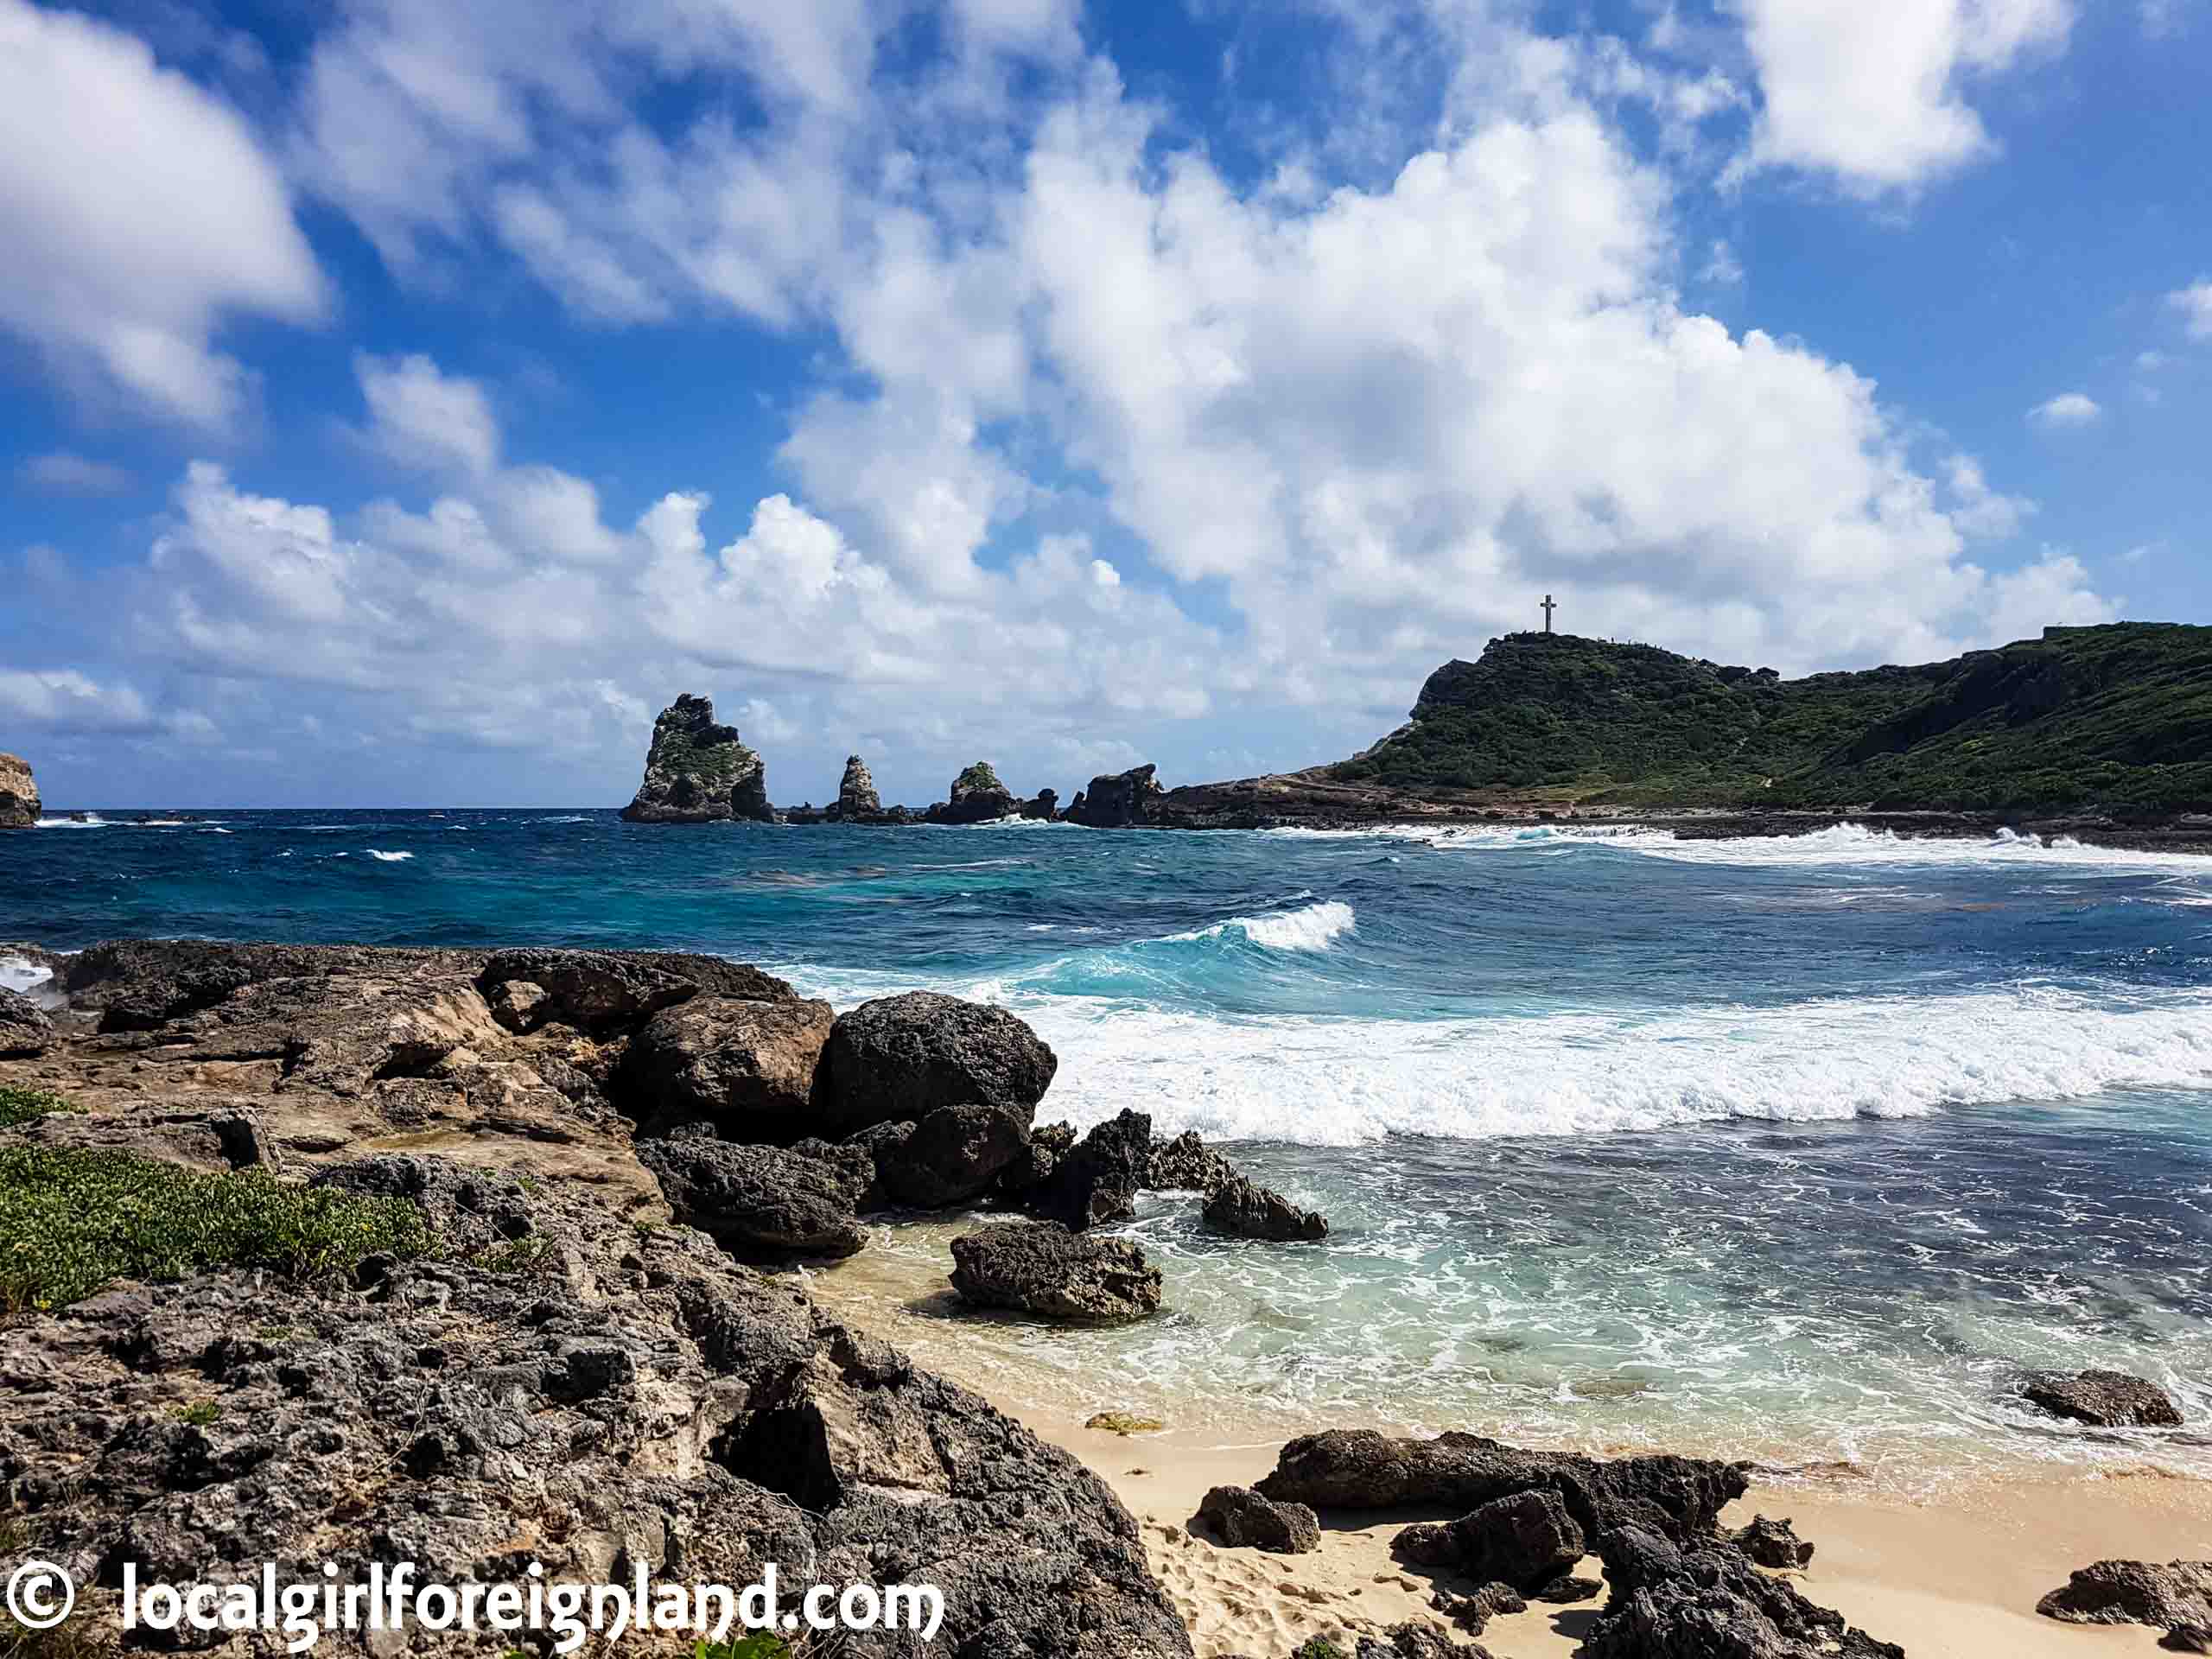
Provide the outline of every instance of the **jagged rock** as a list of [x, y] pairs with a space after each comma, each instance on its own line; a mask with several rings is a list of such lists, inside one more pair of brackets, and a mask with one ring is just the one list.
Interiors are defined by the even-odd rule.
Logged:
[[998, 1190], [1001, 1198], [1017, 1206], [1026, 1205], [1036, 1190], [1046, 1182], [1059, 1162], [1073, 1147], [1077, 1136], [1071, 1123], [1063, 1122], [1033, 1127], [1025, 1150], [1001, 1175]]
[[879, 794], [868, 768], [860, 754], [852, 754], [847, 760], [836, 802], [829, 815], [839, 820], [853, 820], [880, 813], [882, 809]]
[[945, 1106], [973, 1103], [996, 1106], [1018, 1118], [1026, 1129], [1058, 1066], [1057, 1057], [1025, 1022], [1005, 1010], [926, 991], [868, 1001], [836, 1018], [824, 1049], [816, 1085], [816, 1106], [825, 1132], [841, 1135], [884, 1122], [918, 1121]]
[[1057, 816], [1057, 791], [1048, 787], [1041, 790], [1034, 798], [1020, 804], [1018, 815], [1027, 820], [1053, 822]]
[[1510, 1585], [1499, 1580], [1484, 1584], [1471, 1593], [1462, 1593], [1441, 1587], [1432, 1594], [1431, 1605], [1471, 1635], [1481, 1635], [1492, 1618], [1517, 1614], [1527, 1611], [1528, 1601]]
[[2072, 1573], [2067, 1585], [2044, 1596], [2037, 1605], [2037, 1613], [2063, 1622], [2099, 1624], [2137, 1623], [2164, 1629], [2185, 1624], [2212, 1624], [2212, 1560], [2176, 1560], [2164, 1564], [2105, 1559]]
[[711, 957], [677, 952], [529, 948], [494, 951], [484, 959], [476, 984], [488, 999], [512, 981], [539, 986], [550, 999], [551, 1011], [542, 1015], [596, 1036], [632, 1031], [656, 1013], [702, 995], [762, 1001], [795, 1001], [798, 993], [785, 982], [751, 966]]
[[2104, 1427], [2181, 1426], [2184, 1420], [2174, 1401], [2155, 1384], [2128, 1374], [2102, 1370], [2088, 1370], [2076, 1374], [2035, 1373], [2024, 1379], [2021, 1392], [2032, 1403], [2052, 1414]]
[[635, 823], [686, 823], [734, 820], [772, 822], [774, 814], [766, 791], [764, 766], [759, 753], [743, 744], [736, 728], [716, 723], [712, 700], [683, 693], [657, 719], [640, 787], [620, 816]]
[[890, 1201], [880, 1185], [880, 1161], [894, 1154], [914, 1128], [912, 1124], [881, 1125], [842, 1141], [830, 1142], [814, 1136], [797, 1141], [787, 1149], [797, 1154], [814, 1159], [833, 1170], [856, 1213], [881, 1209]]
[[1077, 1231], [1134, 1217], [1135, 1194], [1144, 1186], [1151, 1161], [1150, 1118], [1146, 1115], [1125, 1109], [1116, 1118], [1097, 1125], [1070, 1151], [1057, 1159], [1049, 1178], [1028, 1197], [1027, 1205], [1033, 1213]]
[[618, 1088], [622, 1098], [642, 1116], [647, 1107], [663, 1120], [708, 1119], [728, 1138], [736, 1141], [779, 1142], [798, 1139], [817, 1127], [812, 1103], [816, 1072], [836, 1014], [828, 1002], [799, 1000], [765, 1001], [701, 995], [660, 1011], [648, 1020], [630, 1046]]
[[26, 1058], [40, 1057], [54, 1040], [54, 1027], [51, 1018], [28, 997], [10, 988], [0, 988], [0, 1058]]
[[858, 1252], [867, 1242], [845, 1182], [827, 1162], [769, 1146], [742, 1146], [694, 1136], [647, 1141], [639, 1147], [638, 1159], [656, 1176], [678, 1222], [700, 1229], [739, 1255], [812, 1255], [840, 1257]]
[[1257, 1485], [1262, 1493], [1281, 1501], [1300, 1500], [1319, 1510], [1448, 1505], [1469, 1510], [1512, 1493], [1543, 1489], [1555, 1491], [1586, 1535], [1634, 1522], [1677, 1541], [1709, 1536], [1719, 1511], [1748, 1489], [1742, 1466], [1671, 1455], [1638, 1456], [1607, 1460], [1576, 1454], [1529, 1452], [1483, 1437], [1454, 1432], [1433, 1439], [1394, 1439], [1371, 1430], [1334, 1430], [1293, 1440], [1281, 1449], [1275, 1470]]
[[875, 1158], [883, 1192], [896, 1203], [935, 1209], [966, 1202], [982, 1195], [1027, 1151], [1030, 1134], [1024, 1120], [999, 1107], [969, 1103], [943, 1108], [918, 1121], [893, 1151], [880, 1151]]
[[979, 761], [964, 769], [952, 783], [948, 801], [930, 807], [927, 821], [938, 823], [970, 824], [987, 822], [1017, 815], [1021, 803], [1003, 784], [988, 762]]
[[1278, 1554], [1304, 1554], [1318, 1548], [1320, 1540], [1319, 1520], [1311, 1508], [1299, 1503], [1277, 1503], [1245, 1487], [1224, 1484], [1209, 1490], [1197, 1510], [1197, 1519], [1211, 1527], [1224, 1544], [1234, 1548], [1248, 1547]]
[[1154, 1140], [1144, 1185], [1149, 1190], [1198, 1192], [1209, 1196], [1236, 1177], [1237, 1173], [1224, 1155], [1205, 1147], [1197, 1131], [1185, 1131], [1171, 1140]]
[[1572, 1605], [1595, 1599], [1604, 1592], [1605, 1586], [1599, 1579], [1573, 1574], [1565, 1574], [1541, 1586], [1530, 1594], [1531, 1599], [1554, 1605]]
[[1214, 1191], [1203, 1210], [1203, 1219], [1215, 1230], [1241, 1236], [1280, 1242], [1319, 1240], [1328, 1236], [1328, 1223], [1319, 1213], [1300, 1210], [1282, 1196], [1237, 1175]]
[[63, 960], [59, 982], [73, 1007], [99, 1013], [102, 1033], [151, 1030], [163, 1022], [220, 1004], [241, 989], [277, 980], [359, 979], [404, 980], [475, 975], [484, 961], [484, 952], [382, 947], [218, 943], [192, 940], [118, 939], [99, 942]]
[[0, 752], [0, 829], [35, 827], [41, 819], [42, 806], [32, 771], [27, 761], [13, 753]]
[[[340, 1593], [376, 1560], [404, 1554], [427, 1580], [518, 1583], [533, 1559], [552, 1580], [753, 1583], [772, 1560], [788, 1582], [928, 1583], [944, 1592], [944, 1624], [928, 1650], [954, 1659], [1192, 1659], [1188, 1636], [1147, 1567], [1136, 1523], [1103, 1482], [981, 1400], [826, 1317], [795, 1290], [739, 1268], [686, 1228], [639, 1233], [582, 1188], [524, 1186], [472, 1171], [477, 1207], [435, 1175], [347, 1174], [346, 1183], [422, 1187], [421, 1202], [474, 1231], [466, 1258], [378, 1262], [359, 1279], [301, 1283], [264, 1273], [214, 1273], [178, 1284], [120, 1287], [66, 1309], [0, 1325], [0, 1468], [11, 1522], [76, 1579], [82, 1630], [116, 1629], [120, 1603], [100, 1564], [130, 1559], [146, 1576], [177, 1582], [251, 1582], [271, 1561], [285, 1583], [315, 1580], [321, 1560], [340, 1560]], [[914, 1637], [853, 1631], [836, 1639], [851, 1659], [917, 1659]], [[412, 1635], [385, 1639], [379, 1653], [499, 1652], [512, 1643]], [[193, 1639], [194, 1648], [237, 1659], [267, 1651], [267, 1638], [244, 1631]], [[519, 1224], [538, 1249], [493, 1254], [522, 1268], [480, 1265], [473, 1240], [504, 1237]]]
[[1163, 1278], [1133, 1242], [1077, 1235], [1053, 1223], [1012, 1222], [995, 1224], [952, 1241], [956, 1267], [950, 1281], [962, 1298], [975, 1306], [1024, 1311], [1045, 1319], [1073, 1323], [1116, 1323], [1142, 1318], [1160, 1306]]
[[1148, 822], [1152, 804], [1165, 793], [1155, 779], [1156, 766], [1148, 764], [1116, 774], [1095, 776], [1087, 790], [1080, 792], [1066, 814], [1070, 821], [1093, 827], [1111, 828], [1140, 825]]
[[1399, 1534], [1394, 1544], [1400, 1555], [1425, 1567], [1457, 1568], [1476, 1582], [1498, 1581], [1530, 1592], [1570, 1572], [1585, 1553], [1585, 1535], [1556, 1491], [1535, 1488], [1495, 1499], [1452, 1522], [1415, 1524]]
[[558, 1002], [544, 987], [529, 980], [509, 980], [495, 987], [485, 998], [495, 1020], [506, 1029], [518, 1034], [526, 1034], [538, 1028], [558, 1012]]
[[1432, 1625], [1408, 1622], [1389, 1630], [1389, 1642], [1370, 1637], [1361, 1637], [1357, 1643], [1356, 1659], [1491, 1659], [1488, 1650], [1478, 1645], [1456, 1643]]
[[2190, 1622], [2173, 1625], [2161, 1638], [2159, 1646], [2167, 1650], [2196, 1655], [2212, 1655], [2212, 1622]]
[[1613, 1593], [1584, 1637], [1583, 1659], [1904, 1659], [1904, 1649], [1848, 1626], [1842, 1615], [1809, 1602], [1786, 1580], [1764, 1574], [1739, 1551], [1713, 1538], [1684, 1548], [1643, 1527], [1630, 1525], [1604, 1533], [1597, 1542]]
[[1728, 1541], [1738, 1548], [1759, 1565], [1774, 1569], [1801, 1569], [1808, 1566], [1815, 1552], [1814, 1545], [1796, 1536], [1790, 1520], [1772, 1521], [1759, 1514], [1745, 1527], [1725, 1535]]

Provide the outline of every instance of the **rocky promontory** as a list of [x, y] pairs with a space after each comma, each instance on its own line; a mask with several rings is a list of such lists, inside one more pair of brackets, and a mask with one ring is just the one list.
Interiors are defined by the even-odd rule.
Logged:
[[1091, 827], [1106, 828], [1134, 827], [1153, 822], [1153, 805], [1166, 793], [1156, 780], [1156, 766], [1147, 764], [1116, 774], [1103, 774], [1093, 778], [1087, 790], [1079, 791], [1065, 813], [1067, 821]]
[[18, 756], [0, 751], [0, 829], [35, 827], [41, 815], [41, 803], [29, 764]]
[[632, 823], [690, 823], [737, 820], [772, 822], [775, 816], [766, 792], [764, 764], [757, 752], [744, 745], [736, 728], [716, 723], [712, 700], [687, 694], [680, 695], [657, 719], [640, 788], [620, 816]]

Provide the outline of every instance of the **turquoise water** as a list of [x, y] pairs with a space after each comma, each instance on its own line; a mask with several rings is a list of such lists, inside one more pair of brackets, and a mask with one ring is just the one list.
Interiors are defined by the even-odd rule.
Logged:
[[830, 1293], [874, 1299], [912, 1346], [988, 1352], [1006, 1388], [1077, 1403], [1159, 1402], [1185, 1416], [1468, 1426], [1583, 1443], [1662, 1443], [1751, 1454], [1843, 1459], [1911, 1473], [2029, 1463], [2149, 1464], [2212, 1475], [2212, 1451], [2194, 1437], [2059, 1433], [2007, 1402], [2019, 1366], [2111, 1364], [2158, 1378], [2212, 1424], [2212, 862], [2018, 842], [1900, 843], [1848, 829], [1798, 840], [1707, 843], [1569, 832], [1113, 834], [1045, 825], [894, 830], [627, 827], [609, 813], [230, 814], [206, 825], [54, 827], [0, 839], [0, 936], [66, 946], [129, 932], [429, 944], [531, 940], [702, 948], [763, 963], [839, 1004], [921, 984], [1008, 1003], [1039, 1027], [1063, 1058], [1045, 1113], [1084, 1124], [1134, 1105], [1165, 1131], [1195, 1127], [1337, 1224], [1324, 1247], [1258, 1248], [1207, 1237], [1188, 1198], [1156, 1198], [1134, 1228], [1165, 1258], [1172, 1312], [1135, 1332], [1073, 1335], [950, 1322], [934, 1299], [946, 1229], [890, 1232]]

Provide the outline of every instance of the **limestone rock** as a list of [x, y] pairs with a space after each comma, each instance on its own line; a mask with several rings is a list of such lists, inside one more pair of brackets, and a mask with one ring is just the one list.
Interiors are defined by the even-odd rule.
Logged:
[[1084, 1324], [1116, 1323], [1143, 1318], [1160, 1306], [1163, 1278], [1133, 1242], [1077, 1235], [1053, 1223], [1012, 1222], [995, 1224], [952, 1241], [956, 1267], [950, 1280], [960, 1296], [972, 1305], [1026, 1312], [1050, 1320]]
[[1321, 1240], [1328, 1236], [1328, 1223], [1319, 1213], [1303, 1211], [1279, 1194], [1237, 1175], [1213, 1192], [1202, 1213], [1207, 1224], [1223, 1232], [1279, 1242]]
[[1250, 1547], [1272, 1553], [1291, 1554], [1307, 1553], [1319, 1547], [1320, 1535], [1318, 1518], [1311, 1508], [1299, 1503], [1279, 1504], [1243, 1486], [1223, 1485], [1209, 1490], [1197, 1510], [1197, 1519], [1211, 1528], [1224, 1545], [1233, 1548]]
[[1152, 804], [1166, 793], [1155, 779], [1156, 766], [1148, 764], [1116, 774], [1106, 774], [1093, 778], [1087, 790], [1081, 791], [1065, 815], [1071, 822], [1099, 828], [1132, 827], [1149, 823]]
[[766, 1001], [794, 1001], [798, 995], [788, 983], [749, 965], [690, 953], [634, 950], [586, 950], [546, 948], [526, 948], [491, 952], [476, 975], [478, 986], [488, 1000], [508, 982], [519, 981], [542, 988], [550, 998], [550, 1011], [541, 1015], [596, 1036], [632, 1032], [655, 1013], [701, 995]]
[[836, 817], [849, 819], [879, 812], [882, 810], [880, 797], [868, 768], [860, 754], [849, 755], [834, 810]]
[[2156, 1385], [2126, 1373], [2090, 1369], [2076, 1374], [2036, 1373], [2023, 1380], [2022, 1392], [2031, 1402], [2052, 1414], [2103, 1427], [2180, 1427], [2184, 1420], [2172, 1399]]
[[815, 1102], [823, 1134], [841, 1136], [880, 1122], [917, 1122], [947, 1106], [976, 1103], [997, 1107], [1017, 1118], [1026, 1130], [1058, 1067], [1057, 1057], [1025, 1022], [1005, 1010], [935, 993], [919, 992], [872, 1001], [836, 1017], [823, 1053]]
[[2063, 1622], [2089, 1624], [2143, 1624], [2164, 1629], [2186, 1624], [2212, 1624], [2212, 1560], [2177, 1560], [2164, 1564], [2107, 1559], [2072, 1573], [2068, 1584], [2045, 1595], [2037, 1605], [2037, 1613]]
[[849, 1190], [836, 1171], [823, 1161], [772, 1147], [738, 1145], [694, 1136], [647, 1141], [639, 1147], [639, 1160], [654, 1173], [679, 1222], [700, 1229], [739, 1255], [806, 1255], [842, 1257], [863, 1248], [868, 1236], [857, 1222]]
[[35, 827], [39, 821], [43, 809], [29, 764], [13, 753], [0, 752], [0, 829]]
[[41, 1056], [54, 1040], [54, 1027], [51, 1018], [28, 997], [10, 988], [0, 988], [0, 1058], [28, 1058]]
[[953, 781], [947, 801], [932, 806], [927, 816], [931, 823], [969, 825], [1018, 815], [1020, 804], [988, 762], [979, 761], [964, 769]]
[[1126, 1109], [1115, 1118], [1097, 1125], [1070, 1151], [1056, 1160], [1049, 1177], [1027, 1197], [1027, 1207], [1034, 1214], [1077, 1231], [1134, 1217], [1135, 1194], [1145, 1185], [1151, 1162], [1150, 1117]]
[[801, 1138], [817, 1128], [811, 1103], [817, 1065], [836, 1015], [828, 1002], [798, 1000], [767, 1001], [701, 995], [661, 1010], [646, 1021], [629, 1047], [618, 1087], [625, 1103], [664, 1122], [705, 1118], [728, 1139], [742, 1141], [785, 1142]]
[[743, 744], [736, 728], [716, 723], [711, 699], [683, 693], [657, 719], [640, 787], [621, 817], [635, 823], [686, 823], [734, 820], [772, 822], [774, 815], [766, 791], [764, 766], [759, 754]]

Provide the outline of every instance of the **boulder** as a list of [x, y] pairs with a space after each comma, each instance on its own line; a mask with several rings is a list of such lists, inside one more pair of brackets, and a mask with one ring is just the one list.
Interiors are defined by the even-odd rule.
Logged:
[[1586, 1552], [1585, 1533], [1556, 1491], [1541, 1487], [1499, 1497], [1448, 1523], [1421, 1523], [1402, 1531], [1394, 1545], [1404, 1558], [1427, 1567], [1456, 1568], [1478, 1583], [1497, 1581], [1529, 1593], [1571, 1572]]
[[1112, 828], [1137, 826], [1149, 822], [1153, 804], [1166, 793], [1155, 779], [1156, 766], [1148, 764], [1116, 774], [1106, 774], [1093, 778], [1087, 790], [1080, 791], [1065, 815], [1070, 821], [1092, 827]]
[[927, 991], [868, 1001], [836, 1018], [824, 1049], [816, 1085], [816, 1108], [827, 1133], [842, 1135], [881, 1122], [918, 1121], [945, 1106], [976, 1103], [998, 1107], [1019, 1119], [1026, 1130], [1058, 1067], [1057, 1057], [1023, 1020], [1002, 1009]]
[[620, 816], [630, 823], [690, 823], [736, 820], [773, 822], [774, 814], [766, 792], [764, 766], [760, 754], [743, 744], [736, 728], [716, 723], [712, 700], [683, 693], [657, 718], [640, 787]]
[[1581, 1659], [1904, 1659], [1904, 1649], [1849, 1626], [1842, 1615], [1809, 1602], [1789, 1580], [1763, 1573], [1743, 1553], [1713, 1538], [1683, 1546], [1645, 1528], [1630, 1525], [1604, 1533], [1597, 1541], [1612, 1594], [1585, 1635]]
[[1210, 1489], [1198, 1507], [1195, 1518], [1211, 1528], [1224, 1544], [1234, 1548], [1252, 1548], [1276, 1554], [1304, 1554], [1319, 1548], [1320, 1538], [1319, 1522], [1313, 1510], [1304, 1504], [1279, 1504], [1245, 1487], [1224, 1484]]
[[2024, 1379], [2020, 1390], [2028, 1401], [2051, 1414], [2102, 1427], [2179, 1427], [2184, 1421], [2176, 1403], [2158, 1387], [2141, 1378], [2113, 1370], [2090, 1370], [2074, 1374], [2035, 1373]]
[[1052, 822], [1057, 818], [1057, 791], [1048, 787], [1041, 790], [1034, 798], [1021, 804], [1018, 815], [1025, 820]]
[[1441, 1586], [1432, 1594], [1431, 1605], [1473, 1636], [1482, 1634], [1491, 1618], [1527, 1611], [1528, 1600], [1509, 1583], [1492, 1581], [1483, 1585], [1471, 1593], [1460, 1593]]
[[1257, 1488], [1277, 1501], [1302, 1501], [1319, 1510], [1449, 1506], [1467, 1511], [1512, 1493], [1543, 1489], [1555, 1491], [1586, 1536], [1632, 1522], [1677, 1541], [1709, 1537], [1720, 1510], [1749, 1489], [1743, 1465], [1665, 1454], [1600, 1459], [1580, 1454], [1529, 1452], [1457, 1431], [1433, 1439], [1394, 1439], [1371, 1430], [1332, 1430], [1287, 1442], [1272, 1472]]
[[877, 1153], [876, 1162], [882, 1190], [893, 1202], [924, 1208], [938, 1208], [970, 1201], [988, 1191], [1005, 1171], [1026, 1155], [1030, 1133], [1023, 1119], [1000, 1107], [969, 1103], [943, 1108], [918, 1121], [895, 1147]]
[[485, 958], [476, 977], [477, 987], [490, 1002], [511, 982], [537, 986], [550, 998], [550, 1007], [538, 1007], [536, 1018], [557, 1021], [597, 1037], [632, 1032], [657, 1012], [703, 994], [720, 997], [766, 1001], [796, 1001], [798, 993], [785, 982], [752, 966], [710, 957], [679, 952], [527, 948], [494, 951]]
[[1240, 1236], [1281, 1242], [1320, 1240], [1328, 1236], [1328, 1223], [1319, 1213], [1304, 1211], [1277, 1193], [1238, 1175], [1215, 1190], [1203, 1210], [1203, 1220], [1214, 1230]]
[[2171, 1651], [2197, 1655], [2212, 1655], [2212, 1622], [2185, 1622], [2170, 1627], [2160, 1640], [2160, 1648]]
[[1162, 1277], [1133, 1242], [1077, 1235], [1055, 1223], [1009, 1222], [993, 1225], [952, 1241], [956, 1267], [950, 1281], [962, 1298], [974, 1306], [1022, 1311], [1053, 1321], [1090, 1324], [1125, 1322], [1156, 1313], [1161, 1303]]
[[643, 1142], [638, 1159], [656, 1176], [678, 1223], [696, 1227], [739, 1255], [806, 1255], [840, 1257], [857, 1253], [867, 1243], [847, 1184], [836, 1168], [824, 1161], [770, 1146], [740, 1146], [694, 1135]]
[[649, 1111], [664, 1122], [703, 1118], [715, 1123], [725, 1139], [784, 1143], [802, 1137], [816, 1128], [812, 1103], [816, 1071], [836, 1014], [828, 1002], [799, 1000], [765, 1001], [701, 995], [659, 1011], [646, 1022], [630, 1046], [617, 1089], [622, 1099], [641, 1118]]
[[26, 761], [13, 753], [0, 752], [0, 829], [35, 827], [39, 822], [43, 810], [31, 768]]
[[2176, 1560], [2164, 1564], [2105, 1559], [2073, 1573], [2066, 1585], [2045, 1595], [2037, 1604], [2037, 1613], [2063, 1622], [2088, 1624], [2140, 1624], [2164, 1629], [2188, 1624], [2212, 1624], [2212, 1560]]
[[1134, 1217], [1135, 1194], [1144, 1186], [1151, 1160], [1150, 1118], [1146, 1115], [1126, 1109], [1115, 1118], [1097, 1125], [1070, 1151], [1058, 1158], [1048, 1178], [1029, 1195], [1026, 1204], [1031, 1212], [1077, 1231]]
[[1772, 1521], [1759, 1514], [1746, 1526], [1725, 1535], [1726, 1538], [1760, 1566], [1777, 1570], [1802, 1569], [1808, 1565], [1815, 1552], [1813, 1544], [1798, 1537], [1789, 1519]]
[[1432, 1624], [1409, 1622], [1390, 1628], [1385, 1634], [1388, 1639], [1363, 1636], [1357, 1643], [1356, 1659], [1491, 1659], [1487, 1650], [1478, 1645], [1456, 1643]]
[[1019, 815], [1020, 802], [1004, 785], [988, 762], [979, 761], [964, 769], [953, 781], [947, 801], [931, 806], [927, 816], [931, 823], [974, 824]]
[[558, 1003], [545, 988], [532, 982], [517, 979], [500, 983], [485, 996], [493, 1018], [505, 1028], [518, 1034], [527, 1034], [550, 1020], [558, 1011]]
[[882, 808], [879, 794], [868, 768], [860, 754], [852, 754], [847, 760], [836, 801], [829, 816], [840, 820], [855, 820], [881, 813]]
[[1154, 1140], [1143, 1185], [1149, 1190], [1198, 1192], [1209, 1196], [1236, 1177], [1236, 1172], [1224, 1155], [1205, 1147], [1196, 1131], [1186, 1131], [1170, 1140]]
[[54, 1039], [54, 1026], [50, 1017], [28, 997], [12, 988], [0, 988], [0, 1059], [35, 1058], [44, 1053]]

